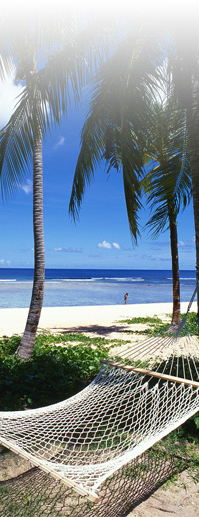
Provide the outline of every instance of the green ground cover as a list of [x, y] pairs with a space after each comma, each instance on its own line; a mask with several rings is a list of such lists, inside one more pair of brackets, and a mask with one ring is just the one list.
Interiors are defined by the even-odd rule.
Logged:
[[[152, 317], [135, 317], [127, 319], [120, 321], [120, 323], [133, 324], [137, 324], [141, 323], [146, 325], [146, 329], [128, 331], [132, 333], [145, 335], [152, 336], [160, 336], [165, 334], [169, 330], [171, 322], [172, 317], [170, 313], [167, 316], [168, 321], [164, 321], [160, 318], [156, 316]], [[186, 318], [186, 322], [182, 330], [183, 335], [198, 335], [198, 328], [197, 313], [193, 312], [187, 315], [187, 319], [185, 314], [181, 314], [181, 321]]]
[[109, 346], [106, 339], [89, 338], [81, 334], [62, 334], [54, 336], [48, 333], [37, 336], [33, 354], [30, 360], [27, 362], [21, 360], [14, 355], [20, 343], [20, 336], [14, 336], [11, 338], [4, 337], [0, 339], [0, 410], [17, 410], [40, 407], [60, 401], [73, 395], [88, 385], [96, 375], [100, 368], [100, 360], [108, 357]]

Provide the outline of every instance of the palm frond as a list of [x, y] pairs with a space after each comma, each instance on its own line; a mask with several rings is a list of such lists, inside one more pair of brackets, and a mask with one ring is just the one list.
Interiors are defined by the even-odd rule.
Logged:
[[165, 202], [159, 205], [153, 212], [153, 214], [148, 221], [145, 226], [146, 229], [149, 229], [152, 238], [157, 238], [157, 236], [165, 230], [167, 230], [169, 226], [168, 213], [168, 204], [169, 203]]
[[[106, 119], [102, 120], [96, 119], [94, 111], [87, 120], [83, 128], [81, 142], [81, 147], [76, 166], [73, 182], [72, 190], [69, 207], [69, 211], [75, 219], [78, 217], [79, 210], [82, 202], [86, 186], [89, 185], [94, 177], [94, 174], [102, 159], [104, 151], [104, 139], [106, 131]], [[101, 119], [103, 119], [102, 112], [101, 113]]]
[[191, 185], [190, 166], [189, 151], [186, 132], [186, 119], [184, 110], [178, 104], [172, 92], [170, 97], [162, 104], [152, 104], [151, 109], [150, 126], [147, 133], [147, 138], [146, 153], [148, 160], [148, 169], [143, 184], [147, 196], [147, 201], [153, 214], [146, 226], [151, 228], [153, 236], [157, 236], [160, 231], [163, 231], [169, 220], [169, 212], [171, 204], [176, 217], [182, 207], [183, 209], [190, 202], [191, 196]]
[[91, 182], [102, 158], [105, 159], [107, 173], [114, 167], [117, 171], [122, 167], [123, 173], [125, 195], [130, 228], [134, 240], [138, 234], [138, 211], [141, 206], [140, 197], [141, 188], [140, 181], [143, 174], [143, 151], [145, 147], [145, 130], [148, 113], [148, 107], [154, 86], [159, 79], [159, 74], [156, 62], [158, 53], [156, 48], [146, 36], [142, 27], [128, 33], [116, 52], [101, 69], [96, 78], [93, 89], [89, 112], [82, 132], [81, 143], [81, 148], [75, 171], [69, 208], [71, 214], [76, 220], [82, 202], [86, 186]]
[[123, 164], [123, 177], [124, 189], [126, 204], [128, 218], [130, 231], [134, 243], [137, 243], [137, 240], [140, 235], [138, 220], [139, 222], [139, 211], [142, 207], [141, 198], [141, 190], [140, 183], [137, 178], [137, 175], [131, 171], [126, 164]]
[[0, 172], [2, 195], [3, 197], [12, 192], [19, 184], [24, 177], [31, 159], [33, 147], [33, 128], [31, 114], [31, 108], [27, 90], [25, 87], [21, 95], [15, 110], [8, 123], [0, 132]]
[[25, 34], [24, 39], [16, 37], [16, 41], [12, 40], [12, 45], [10, 51], [10, 56], [15, 50], [15, 59], [18, 64], [16, 75], [20, 78], [25, 78], [26, 86], [17, 101], [17, 106], [7, 126], [1, 131], [0, 142], [0, 171], [2, 191], [3, 195], [12, 191], [25, 175], [28, 166], [32, 155], [33, 145], [38, 127], [44, 138], [50, 131], [52, 125], [60, 123], [63, 114], [67, 115], [68, 104], [70, 104], [72, 93], [76, 103], [80, 100], [81, 87], [85, 85], [87, 79], [88, 67], [84, 53], [84, 49], [79, 45], [78, 37], [74, 36], [74, 31], [68, 28], [67, 35], [67, 45], [61, 49], [57, 48], [40, 70], [34, 70], [34, 60], [35, 42]]

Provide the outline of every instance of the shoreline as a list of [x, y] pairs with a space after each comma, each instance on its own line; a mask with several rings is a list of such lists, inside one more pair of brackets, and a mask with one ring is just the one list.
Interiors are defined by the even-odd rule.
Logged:
[[[132, 304], [123, 305], [108, 305], [53, 307], [43, 307], [38, 328], [39, 331], [45, 330], [50, 331], [68, 331], [71, 327], [71, 332], [79, 327], [88, 327], [94, 325], [98, 325], [107, 327], [128, 318], [137, 317], [158, 316], [172, 313], [172, 303], [167, 303]], [[22, 334], [24, 330], [29, 309], [27, 308], [6, 308], [0, 310], [0, 337], [5, 335], [9, 337], [15, 334]], [[187, 312], [188, 302], [181, 302], [181, 313]], [[192, 312], [196, 312], [196, 302], [193, 302], [191, 309]]]

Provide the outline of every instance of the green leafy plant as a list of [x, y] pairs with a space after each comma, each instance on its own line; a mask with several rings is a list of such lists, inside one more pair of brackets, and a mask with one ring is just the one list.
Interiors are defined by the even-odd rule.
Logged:
[[[107, 340], [100, 340], [88, 338], [80, 334], [68, 335], [63, 334], [54, 336], [47, 334], [37, 336], [35, 348], [31, 359], [27, 362], [25, 362], [14, 355], [20, 343], [20, 336], [14, 336], [11, 338], [3, 337], [0, 341], [0, 391], [2, 394], [0, 401], [0, 410], [14, 410], [44, 406], [59, 401], [76, 393], [82, 389], [91, 382], [98, 372], [100, 368], [100, 360], [108, 357], [108, 352], [109, 348]], [[64, 343], [66, 346], [57, 346]]]
[[[162, 336], [169, 331], [170, 325], [170, 321], [166, 322], [162, 321], [159, 317], [156, 316], [152, 317], [134, 317], [130, 319], [122, 320], [121, 323], [132, 324], [146, 324], [146, 329], [136, 330], [138, 329], [128, 331], [135, 334], [147, 335], [152, 336]], [[190, 312], [186, 318], [186, 314], [181, 314], [180, 321], [187, 319], [186, 320], [181, 332], [184, 335], [198, 335], [198, 327], [197, 314], [194, 312]], [[171, 315], [168, 315], [168, 319], [171, 320]]]

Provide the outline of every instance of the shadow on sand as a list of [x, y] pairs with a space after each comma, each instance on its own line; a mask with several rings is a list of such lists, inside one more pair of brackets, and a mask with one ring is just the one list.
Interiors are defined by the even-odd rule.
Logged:
[[106, 337], [113, 333], [124, 333], [128, 334], [130, 329], [129, 330], [127, 326], [117, 325], [104, 326], [98, 325], [89, 325], [85, 326], [81, 325], [81, 326], [70, 327], [70, 329], [65, 328], [51, 329], [53, 331], [57, 333], [72, 334], [72, 333], [76, 334], [83, 333], [88, 333], [95, 334], [99, 336]]
[[48, 474], [44, 473], [38, 468], [32, 468], [23, 474], [9, 480], [0, 482], [0, 496], [1, 500], [0, 517], [11, 517], [48, 516], [53, 517], [57, 516], [80, 517], [126, 517], [129, 512], [155, 492], [155, 491], [173, 475], [182, 471], [187, 467], [186, 462], [173, 456], [167, 455], [153, 448], [130, 462], [118, 471], [101, 486], [100, 499], [100, 503], [92, 503], [65, 486], [62, 482], [54, 479]]

